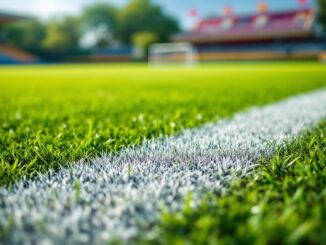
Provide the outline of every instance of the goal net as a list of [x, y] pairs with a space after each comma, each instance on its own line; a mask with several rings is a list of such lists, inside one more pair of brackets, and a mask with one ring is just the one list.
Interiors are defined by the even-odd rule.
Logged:
[[187, 66], [193, 66], [197, 64], [197, 50], [192, 44], [188, 43], [166, 43], [164, 44], [154, 44], [150, 46], [149, 53], [149, 63], [152, 65], [157, 65], [178, 64], [183, 64]]

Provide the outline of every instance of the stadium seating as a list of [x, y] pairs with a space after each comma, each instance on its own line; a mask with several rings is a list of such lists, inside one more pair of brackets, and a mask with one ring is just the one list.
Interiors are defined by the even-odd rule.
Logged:
[[242, 60], [295, 59], [320, 59], [320, 53], [326, 50], [325, 41], [317, 24], [316, 10], [312, 9], [302, 9], [298, 10], [272, 13], [267, 12], [246, 16], [235, 16], [231, 15], [201, 20], [192, 31], [178, 34], [173, 37], [173, 41], [178, 42], [188, 42], [194, 45], [198, 51], [198, 56], [200, 60]]
[[9, 45], [1, 44], [0, 45], [0, 64], [16, 64], [29, 63], [33, 63], [38, 62], [38, 58], [24, 51]]
[[320, 52], [320, 57], [319, 57], [322, 62], [326, 62], [326, 52], [322, 52], [321, 54]]
[[268, 40], [276, 38], [284, 38], [305, 37], [313, 35], [313, 28], [316, 16], [314, 9], [306, 9], [308, 10], [292, 11], [277, 13], [269, 13], [247, 16], [222, 17], [211, 19], [205, 19], [199, 22], [195, 30], [191, 32], [178, 34], [174, 38], [175, 41], [187, 41], [197, 43], [202, 43], [218, 41], [234, 41], [255, 40], [259, 39]]

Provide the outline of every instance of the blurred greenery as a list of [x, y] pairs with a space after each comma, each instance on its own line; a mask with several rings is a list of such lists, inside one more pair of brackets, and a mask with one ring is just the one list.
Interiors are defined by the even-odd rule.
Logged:
[[96, 40], [95, 47], [110, 46], [114, 40], [114, 38], [117, 38], [118, 18], [118, 14], [119, 10], [114, 5], [101, 3], [96, 3], [98, 4], [91, 5], [85, 8], [81, 20], [82, 24], [83, 32], [87, 32], [97, 30], [101, 30], [101, 32], [96, 35]]
[[[152, 33], [155, 37], [155, 41], [160, 42], [164, 42], [168, 41], [170, 36], [179, 31], [179, 26], [177, 21], [169, 15], [165, 14], [162, 8], [158, 5], [149, 0], [132, 0], [126, 6], [119, 8], [110, 3], [94, 3], [86, 7], [79, 16], [67, 16], [50, 20], [45, 22], [36, 19], [24, 20], [9, 24], [1, 30], [1, 36], [9, 43], [17, 47], [24, 49], [42, 57], [50, 59], [59, 59], [74, 54], [82, 54], [90, 52], [92, 48], [105, 47], [112, 47], [124, 45], [128, 46], [132, 45], [133, 37], [136, 33]], [[85, 48], [81, 45], [83, 38], [87, 35], [92, 35], [95, 42]]]
[[140, 31], [145, 31], [155, 33], [158, 37], [158, 41], [163, 42], [169, 41], [170, 35], [179, 31], [179, 27], [177, 21], [171, 17], [165, 14], [162, 9], [159, 5], [155, 5], [149, 0], [132, 0], [124, 9], [123, 7], [119, 13], [118, 24], [118, 35], [121, 40], [126, 43], [131, 43], [133, 34]]
[[43, 55], [42, 48], [42, 42], [46, 36], [46, 24], [34, 19], [31, 20], [27, 20], [16, 22], [14, 22], [9, 25], [5, 26], [2, 30], [2, 34], [7, 42], [11, 44], [33, 53], [37, 55]]
[[325, 189], [326, 181], [326, 120], [318, 128], [308, 132], [301, 139], [288, 144], [278, 150], [274, 157], [268, 160], [262, 160], [260, 167], [247, 177], [235, 177], [224, 193], [216, 194], [208, 194], [196, 208], [189, 208], [193, 200], [189, 198], [180, 212], [174, 213], [165, 212], [162, 216], [162, 222], [158, 230], [159, 234], [155, 239], [151, 238], [149, 243], [154, 244], [324, 244], [326, 240], [326, 193]]
[[73, 50], [77, 48], [79, 44], [80, 35], [81, 31], [79, 29], [79, 25], [80, 19], [73, 17], [66, 17], [60, 21], [51, 20], [48, 24], [46, 28], [46, 35], [42, 43], [43, 47], [50, 53], [51, 56], [57, 55], [56, 56], [66, 55], [67, 50]]
[[326, 30], [326, 0], [317, 0], [317, 4], [319, 5], [319, 19], [320, 21], [323, 26], [324, 30]]
[[208, 64], [192, 69], [181, 67], [168, 67], [157, 69], [142, 65], [88, 65], [18, 66], [0, 67], [0, 185], [9, 184], [24, 176], [29, 176], [68, 164], [81, 159], [93, 157], [105, 152], [116, 152], [128, 146], [141, 144], [143, 140], [176, 133], [184, 129], [197, 126], [226, 117], [251, 106], [258, 106], [284, 98], [291, 95], [325, 86], [326, 67], [322, 64], [312, 63], [230, 64]]
[[152, 32], [138, 32], [133, 35], [133, 43], [136, 48], [140, 51], [142, 56], [141, 58], [144, 58], [147, 53], [146, 53], [150, 45], [158, 42], [159, 38], [158, 38], [157, 34], [156, 34]]

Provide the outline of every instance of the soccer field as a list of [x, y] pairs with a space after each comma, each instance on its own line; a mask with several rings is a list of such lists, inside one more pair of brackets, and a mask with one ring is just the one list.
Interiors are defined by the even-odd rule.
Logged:
[[[205, 64], [192, 69], [181, 67], [152, 68], [142, 64], [130, 65], [74, 65], [10, 66], [0, 67], [0, 241], [18, 243], [22, 241], [85, 242], [102, 243], [115, 240], [125, 243], [206, 243], [219, 241], [223, 243], [250, 243], [307, 242], [318, 243], [326, 240], [326, 234], [322, 229], [326, 219], [326, 195], [322, 188], [326, 183], [325, 162], [326, 66], [318, 63], [227, 63], [223, 64]], [[57, 233], [50, 231], [62, 224]], [[147, 199], [156, 195], [157, 202]]]

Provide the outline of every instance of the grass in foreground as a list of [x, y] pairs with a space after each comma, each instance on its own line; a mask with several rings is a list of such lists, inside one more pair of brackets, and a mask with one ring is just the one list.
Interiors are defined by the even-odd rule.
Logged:
[[248, 64], [208, 65], [193, 69], [176, 68], [152, 69], [142, 65], [111, 66], [105, 65], [72, 65], [60, 66], [0, 67], [0, 186], [8, 184], [24, 176], [28, 176], [67, 164], [83, 158], [93, 157], [104, 152], [116, 152], [127, 146], [140, 144], [145, 138], [152, 138], [161, 135], [170, 135], [183, 129], [197, 126], [207, 122], [230, 116], [234, 113], [254, 105], [261, 105], [279, 100], [291, 95], [325, 86], [326, 68], [322, 65], [314, 63], [295, 64], [291, 63], [282, 63], [278, 64]]
[[324, 244], [326, 240], [326, 193], [325, 189], [326, 183], [326, 120], [317, 130], [307, 133], [303, 138], [284, 147], [270, 160], [263, 161], [257, 171], [250, 176], [236, 179], [231, 183], [229, 191], [218, 196], [209, 194], [196, 209], [190, 208], [191, 198], [185, 205], [185, 209], [178, 213], [165, 213], [162, 217], [160, 233], [157, 243], [168, 244]]

